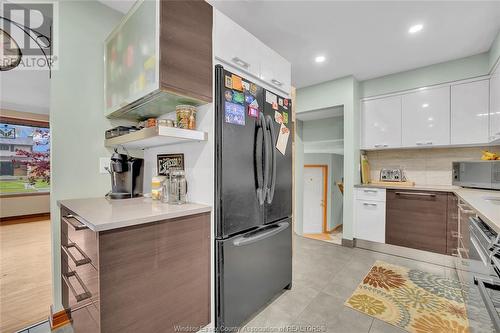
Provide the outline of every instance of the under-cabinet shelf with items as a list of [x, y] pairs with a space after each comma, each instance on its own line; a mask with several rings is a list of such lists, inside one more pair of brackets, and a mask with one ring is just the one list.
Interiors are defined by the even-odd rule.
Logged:
[[207, 141], [208, 136], [207, 132], [202, 131], [178, 128], [166, 126], [157, 126], [142, 129], [131, 133], [108, 139], [105, 139], [105, 146], [111, 148], [121, 146], [130, 149], [142, 149], [173, 144], [201, 141]]

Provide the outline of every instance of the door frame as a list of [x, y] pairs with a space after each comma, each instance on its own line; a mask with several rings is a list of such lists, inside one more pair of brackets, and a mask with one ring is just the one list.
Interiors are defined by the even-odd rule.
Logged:
[[304, 168], [322, 168], [323, 180], [323, 217], [322, 230], [323, 234], [328, 232], [327, 223], [327, 214], [328, 200], [327, 202], [328, 194], [328, 165], [320, 164], [306, 164], [305, 163]]

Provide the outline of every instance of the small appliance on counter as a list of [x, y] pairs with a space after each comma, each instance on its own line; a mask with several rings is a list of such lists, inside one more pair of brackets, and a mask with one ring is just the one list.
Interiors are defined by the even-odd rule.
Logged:
[[127, 154], [119, 154], [116, 148], [111, 158], [110, 166], [108, 170], [111, 176], [111, 191], [105, 196], [111, 199], [122, 199], [142, 196], [143, 192], [143, 159], [139, 158], [134, 158]]
[[406, 177], [404, 173], [403, 169], [394, 169], [382, 168], [380, 172], [380, 181], [385, 182], [402, 182], [406, 181]]
[[489, 189], [500, 190], [500, 160], [483, 160], [479, 161], [474, 161], [452, 162], [453, 175], [452, 184], [458, 186], [474, 188]]

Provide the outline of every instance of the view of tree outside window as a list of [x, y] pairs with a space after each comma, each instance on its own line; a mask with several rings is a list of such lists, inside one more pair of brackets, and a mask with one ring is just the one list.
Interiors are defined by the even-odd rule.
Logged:
[[50, 129], [47, 127], [40, 127], [17, 125], [4, 123], [0, 123], [0, 194], [30, 193], [31, 192], [49, 191], [50, 175]]

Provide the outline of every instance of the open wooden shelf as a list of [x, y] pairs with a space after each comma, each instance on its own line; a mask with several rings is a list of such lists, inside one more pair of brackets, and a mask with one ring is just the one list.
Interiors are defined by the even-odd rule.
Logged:
[[178, 128], [163, 126], [156, 126], [158, 127], [145, 128], [135, 132], [105, 140], [105, 147], [113, 147], [122, 146], [128, 149], [142, 149], [166, 145], [176, 144], [185, 142], [206, 141], [208, 136], [206, 132], [195, 130], [182, 129]]

